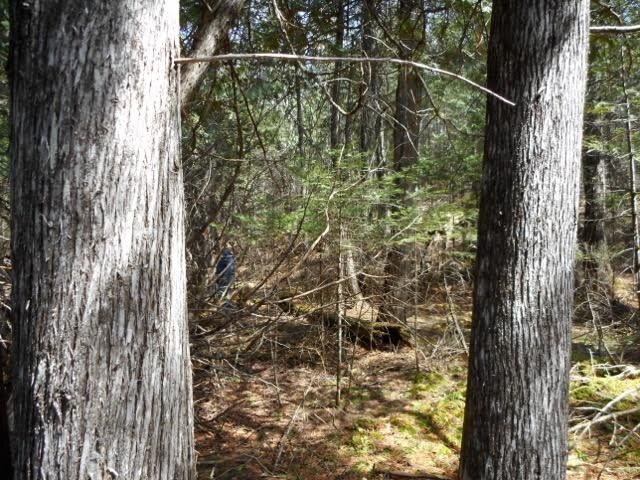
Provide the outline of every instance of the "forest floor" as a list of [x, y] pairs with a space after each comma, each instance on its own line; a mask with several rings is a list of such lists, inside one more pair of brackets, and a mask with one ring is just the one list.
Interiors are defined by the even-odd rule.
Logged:
[[[199, 478], [233, 480], [268, 478], [315, 480], [328, 479], [361, 480], [415, 478], [456, 479], [464, 407], [467, 357], [453, 321], [454, 317], [468, 334], [470, 323], [470, 303], [457, 302], [453, 311], [444, 299], [421, 310], [416, 321], [420, 348], [405, 347], [387, 351], [372, 351], [346, 342], [340, 408], [336, 408], [336, 339], [333, 333], [299, 319], [258, 314], [238, 321], [221, 335], [198, 334], [193, 342], [196, 427], [196, 447], [199, 453]], [[603, 335], [607, 358], [595, 355], [597, 341], [594, 328], [588, 324], [575, 325], [571, 393], [571, 419], [569, 479], [631, 480], [640, 478], [640, 356], [637, 333], [624, 326], [605, 327]], [[457, 299], [471, 298], [467, 291], [458, 292]]]

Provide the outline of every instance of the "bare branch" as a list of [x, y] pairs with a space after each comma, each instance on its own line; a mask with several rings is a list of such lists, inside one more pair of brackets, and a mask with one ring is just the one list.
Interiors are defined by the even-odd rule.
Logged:
[[631, 25], [627, 26], [594, 26], [590, 27], [590, 33], [609, 34], [622, 34], [629, 33], [640, 32], [640, 25]]
[[490, 95], [511, 106], [517, 105], [512, 101], [467, 78], [452, 72], [418, 62], [396, 58], [386, 57], [343, 57], [321, 56], [311, 56], [280, 53], [234, 53], [202, 57], [181, 58], [175, 59], [177, 64], [209, 63], [233, 60], [254, 60], [269, 59], [293, 61], [326, 62], [326, 63], [341, 62], [364, 63], [386, 63], [410, 66], [437, 74], [453, 77], [465, 83]]

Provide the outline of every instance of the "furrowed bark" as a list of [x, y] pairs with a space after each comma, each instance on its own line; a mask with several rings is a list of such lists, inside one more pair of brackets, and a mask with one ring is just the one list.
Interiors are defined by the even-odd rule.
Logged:
[[553, 0], [534, 0], [527, 2], [494, 1], [488, 65], [488, 87], [517, 101], [513, 107], [488, 99], [482, 196], [480, 211], [472, 333], [460, 473], [461, 480], [562, 480], [566, 475], [570, 332], [573, 290], [573, 274], [579, 190], [583, 110], [586, 76], [589, 5], [586, 0], [560, 2]]
[[8, 406], [10, 387], [9, 382], [5, 381], [6, 363], [5, 346], [0, 345], [0, 478], [13, 478], [13, 471], [11, 457], [11, 444], [9, 422], [9, 415]]
[[13, 356], [14, 463], [16, 480], [56, 479], [73, 480], [120, 478], [125, 479], [189, 480], [195, 477], [194, 460], [191, 373], [186, 308], [183, 187], [180, 154], [179, 76], [173, 60], [179, 55], [179, 2], [171, 0], [40, 2], [14, 0], [11, 5], [11, 130], [12, 240], [14, 333]]

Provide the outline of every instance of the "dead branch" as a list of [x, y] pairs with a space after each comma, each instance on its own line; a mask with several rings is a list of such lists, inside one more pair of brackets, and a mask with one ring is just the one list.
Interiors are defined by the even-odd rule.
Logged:
[[380, 468], [374, 465], [372, 472], [373, 474], [391, 476], [391, 477], [408, 478], [414, 479], [435, 480], [451, 480], [447, 478], [440, 476], [427, 473], [412, 473], [396, 471]]
[[640, 32], [640, 25], [631, 25], [627, 26], [594, 26], [590, 27], [590, 32], [597, 34], [620, 34]]
[[341, 57], [296, 55], [292, 54], [265, 52], [259, 53], [238, 53], [199, 57], [189, 57], [179, 58], [175, 60], [176, 64], [210, 63], [217, 62], [222, 62], [232, 60], [260, 60], [269, 59], [293, 61], [322, 62], [330, 63], [339, 62], [364, 63], [386, 63], [409, 66], [419, 69], [429, 71], [433, 73], [452, 77], [486, 93], [511, 106], [516, 106], [514, 102], [471, 80], [455, 73], [419, 62], [389, 57]]

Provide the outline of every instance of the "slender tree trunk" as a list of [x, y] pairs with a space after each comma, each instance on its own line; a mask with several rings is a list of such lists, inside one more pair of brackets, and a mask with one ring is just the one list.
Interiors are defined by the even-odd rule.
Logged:
[[632, 115], [630, 97], [628, 91], [628, 76], [626, 64], [627, 60], [627, 47], [624, 43], [620, 48], [620, 58], [621, 64], [620, 75], [625, 111], [625, 137], [629, 166], [629, 171], [630, 179], [629, 188], [633, 234], [633, 267], [634, 285], [638, 307], [640, 309], [640, 208], [638, 200], [637, 172], [635, 156], [635, 152], [632, 139]]
[[[393, 166], [395, 171], [400, 171], [417, 163], [419, 151], [420, 118], [418, 113], [424, 94], [419, 71], [409, 66], [400, 66], [398, 70], [398, 77], [395, 100], [395, 108]], [[424, 45], [423, 25], [421, 19], [423, 14], [421, 1], [415, 0], [400, 0], [398, 8], [399, 26], [398, 38], [401, 46], [400, 57], [406, 59], [411, 59], [419, 48]], [[403, 182], [400, 186], [406, 189], [410, 186]]]
[[27, 2], [16, 0], [11, 2], [11, 149], [14, 346], [13, 354], [15, 437], [14, 463], [16, 480], [56, 479], [73, 480], [118, 478], [123, 479], [185, 480], [194, 478], [192, 397], [185, 287], [184, 209], [180, 150], [178, 70], [172, 61], [178, 56], [179, 10], [177, 1], [165, 0], [58, 2]]
[[342, 212], [340, 211], [338, 215], [338, 256], [337, 273], [338, 281], [336, 294], [337, 294], [336, 314], [337, 318], [337, 351], [336, 374], [336, 382], [335, 405], [338, 408], [341, 402], [342, 368], [343, 370], [343, 328], [345, 313], [345, 301], [344, 286], [342, 280], [344, 275], [345, 267], [344, 244], [343, 246], [344, 236], [344, 227], [342, 223]]
[[583, 230], [583, 241], [588, 245], [590, 250], [599, 250], [606, 246], [605, 224], [606, 210], [605, 200], [606, 198], [606, 169], [605, 156], [602, 152], [595, 150], [585, 151], [583, 158], [583, 179], [585, 206], [585, 214]]
[[[342, 18], [341, 22], [343, 26], [342, 30], [341, 49], [340, 55], [346, 55], [345, 50], [345, 35], [348, 40], [348, 32], [351, 21], [351, 10], [353, 3], [346, 1], [342, 11]], [[344, 115], [343, 134], [343, 141], [345, 146], [349, 146], [351, 142], [353, 113], [357, 105], [353, 105], [353, 109], [346, 100], [344, 103], [349, 110], [347, 115]], [[346, 81], [343, 90], [342, 95], [347, 100], [352, 97], [351, 85]], [[347, 77], [351, 76], [349, 68], [350, 64], [346, 63], [347, 68], [340, 72], [341, 76]], [[349, 47], [348, 43], [346, 46]]]
[[[341, 62], [336, 62], [334, 69], [334, 77], [330, 92], [333, 103], [330, 112], [330, 147], [332, 151], [332, 162], [335, 167], [337, 156], [336, 151], [340, 142], [340, 112], [337, 106], [340, 102], [341, 96], [340, 82], [338, 80], [341, 68]], [[344, 6], [342, 0], [335, 0], [336, 19], [335, 42], [335, 47], [339, 55], [341, 55], [344, 41]]]
[[[412, 67], [402, 66], [398, 70], [398, 76], [395, 99], [393, 166], [394, 172], [401, 173], [417, 163], [419, 154], [420, 124], [419, 110], [424, 94], [418, 71]], [[404, 321], [411, 306], [412, 297], [409, 286], [411, 284], [412, 266], [410, 251], [406, 245], [394, 245], [388, 251], [385, 268], [386, 277], [380, 314], [390, 321]], [[399, 27], [399, 38], [402, 49], [400, 53], [402, 58], [411, 58], [424, 41], [421, 21], [422, 3], [415, 0], [401, 0], [398, 7]], [[398, 210], [398, 205], [407, 203], [407, 193], [413, 186], [403, 174], [395, 179], [398, 191], [393, 199], [392, 214]]]
[[[189, 54], [193, 57], [206, 57], [215, 54], [219, 46], [226, 36], [229, 26], [244, 6], [246, 0], [217, 0], [212, 8], [203, 5], [202, 20], [196, 33], [193, 46]], [[209, 63], [203, 62], [182, 65], [180, 87], [182, 104], [190, 100], [197, 88], [203, 75], [209, 67]]]
[[532, 0], [528, 2], [494, 1], [488, 64], [488, 88], [516, 101], [515, 108], [489, 98], [487, 105], [484, 177], [480, 211], [471, 345], [460, 471], [461, 480], [562, 480], [566, 475], [570, 331], [573, 289], [573, 268], [578, 205], [583, 106], [585, 92], [589, 12], [588, 1]]
[[354, 309], [360, 312], [368, 308], [367, 303], [362, 293], [357, 275], [358, 271], [356, 265], [354, 255], [354, 248], [345, 234], [345, 239], [348, 245], [343, 245], [345, 270], [346, 274], [349, 278], [350, 289], [355, 303]]
[[[399, 172], [417, 163], [419, 151], [420, 118], [418, 113], [424, 92], [418, 73], [413, 67], [402, 66], [399, 69], [395, 100], [394, 133], [393, 166], [394, 170]], [[405, 191], [412, 186], [402, 179], [398, 185]]]
[[582, 242], [584, 254], [583, 268], [585, 287], [588, 293], [595, 290], [609, 299], [613, 296], [611, 281], [611, 267], [609, 261], [605, 229], [607, 184], [606, 173], [606, 157], [603, 152], [596, 150], [588, 150], [583, 153], [583, 163], [582, 174], [584, 193], [584, 202], [585, 206], [582, 233]]
[[[380, 140], [380, 134], [382, 127], [381, 116], [377, 112], [377, 100], [380, 90], [379, 65], [373, 64], [364, 64], [363, 68], [366, 85], [366, 92], [361, 91], [361, 95], [365, 96], [362, 103], [360, 121], [360, 139], [359, 144], [361, 152], [369, 155], [368, 168], [375, 169], [380, 167], [383, 161]], [[362, 55], [368, 57], [375, 57], [377, 53], [374, 37], [375, 33], [372, 16], [372, 11], [377, 7], [372, 0], [365, 0], [362, 10]]]
[[303, 111], [302, 96], [301, 73], [296, 71], [295, 85], [296, 101], [296, 116], [297, 136], [297, 140], [298, 154], [302, 159], [304, 155], [304, 136], [305, 132]]

